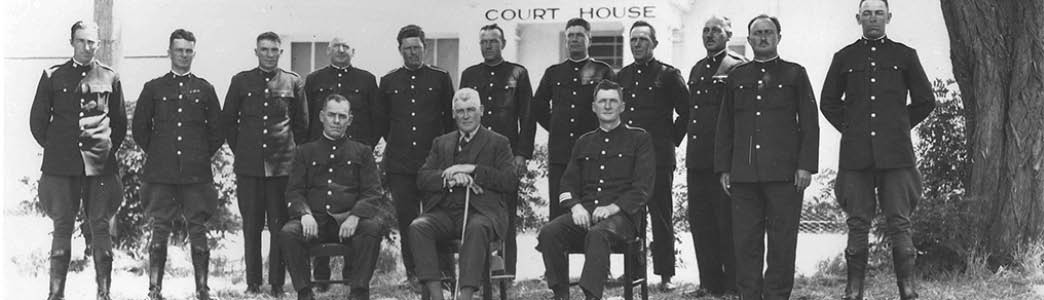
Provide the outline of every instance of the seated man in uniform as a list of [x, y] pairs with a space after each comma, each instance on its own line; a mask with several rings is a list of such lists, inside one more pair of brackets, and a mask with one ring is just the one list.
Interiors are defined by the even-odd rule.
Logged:
[[459, 273], [460, 299], [469, 300], [483, 279], [489, 252], [489, 243], [505, 235], [507, 215], [505, 199], [515, 193], [517, 182], [509, 140], [504, 136], [480, 126], [483, 113], [478, 92], [468, 87], [457, 91], [452, 103], [457, 130], [436, 138], [426, 159], [418, 174], [418, 188], [429, 196], [423, 202], [422, 214], [409, 225], [408, 236], [416, 266], [417, 277], [430, 293], [432, 300], [443, 300], [436, 242], [461, 239], [462, 245], [459, 252]]
[[349, 259], [354, 271], [349, 278], [350, 293], [349, 299], [369, 299], [369, 285], [379, 253], [380, 241], [379, 224], [374, 218], [378, 213], [381, 201], [385, 201], [375, 160], [370, 147], [347, 138], [345, 132], [351, 122], [350, 103], [346, 98], [338, 94], [331, 94], [324, 99], [324, 107], [319, 118], [323, 125], [322, 138], [297, 147], [287, 187], [290, 221], [282, 227], [279, 237], [298, 299], [313, 299], [308, 250], [310, 246], [325, 243], [339, 242], [348, 245], [351, 249]]
[[569, 162], [562, 178], [558, 205], [571, 211], [549, 222], [539, 232], [537, 249], [542, 252], [547, 283], [554, 293], [554, 299], [569, 299], [569, 292], [567, 250], [583, 247], [585, 255], [580, 284], [586, 299], [601, 299], [609, 267], [609, 257], [612, 245], [632, 239], [638, 234], [645, 234], [639, 226], [639, 220], [644, 217], [641, 211], [650, 197], [655, 178], [655, 157], [651, 135], [642, 129], [621, 124], [620, 116], [625, 105], [621, 98], [622, 87], [613, 81], [603, 80], [595, 88], [595, 97], [592, 107], [599, 121], [599, 128], [586, 133], [578, 139], [572, 150]]

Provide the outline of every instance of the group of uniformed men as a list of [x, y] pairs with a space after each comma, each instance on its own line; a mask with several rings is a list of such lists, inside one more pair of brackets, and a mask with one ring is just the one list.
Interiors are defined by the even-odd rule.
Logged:
[[[652, 57], [658, 42], [655, 27], [639, 20], [628, 31], [635, 62], [616, 73], [608, 64], [589, 57], [590, 25], [577, 17], [564, 27], [569, 59], [547, 68], [534, 93], [525, 67], [503, 60], [504, 31], [494, 23], [479, 30], [483, 62], [465, 69], [457, 92], [447, 72], [423, 63], [425, 36], [420, 26], [405, 25], [396, 36], [404, 65], [380, 78], [352, 66], [354, 50], [345, 38], [334, 38], [327, 48], [331, 64], [304, 77], [277, 67], [282, 50], [279, 35], [267, 31], [256, 38], [258, 67], [233, 76], [222, 108], [212, 85], [191, 72], [196, 37], [180, 28], [169, 37], [170, 72], [145, 84], [134, 110], [130, 132], [147, 155], [141, 193], [152, 233], [148, 246], [149, 298], [160, 300], [171, 220], [180, 214], [187, 220], [197, 299], [209, 299], [207, 223], [217, 208], [210, 159], [226, 141], [235, 157], [238, 204], [243, 221], [247, 294], [261, 293], [261, 229], [270, 230], [269, 277], [271, 295], [281, 295], [287, 267], [299, 299], [313, 299], [308, 247], [321, 242], [342, 242], [352, 249], [343, 271], [352, 299], [367, 299], [380, 245], [379, 215], [383, 198], [382, 169], [395, 204], [403, 257], [409, 280], [442, 300], [439, 241], [461, 239], [459, 282], [461, 297], [469, 300], [485, 276], [492, 240], [506, 243], [506, 273], [514, 274], [518, 178], [532, 157], [537, 123], [549, 131], [550, 221], [539, 231], [537, 248], [543, 255], [546, 281], [556, 300], [569, 298], [567, 252], [581, 248], [586, 257], [579, 285], [587, 299], [600, 299], [607, 277], [610, 246], [644, 234], [645, 214], [651, 215], [654, 273], [661, 276], [660, 288], [671, 290], [674, 262], [671, 189], [675, 148], [687, 136], [688, 214], [698, 261], [702, 294], [738, 294], [741, 299], [788, 299], [793, 283], [795, 252], [803, 191], [818, 168], [819, 129], [815, 98], [804, 67], [779, 58], [780, 21], [763, 14], [747, 23], [753, 62], [725, 48], [732, 34], [730, 19], [716, 16], [706, 21], [702, 35], [708, 55], [691, 68], [687, 83], [677, 69]], [[879, 203], [886, 216], [901, 299], [916, 299], [909, 217], [921, 192], [909, 131], [935, 107], [930, 85], [914, 50], [884, 36], [891, 14], [885, 0], [862, 0], [856, 17], [864, 36], [835, 54], [821, 93], [821, 112], [842, 135], [837, 191], [840, 206], [849, 215], [848, 282], [843, 299], [862, 299], [870, 222]], [[90, 230], [99, 299], [108, 299], [112, 258], [108, 221], [123, 200], [114, 157], [128, 130], [119, 75], [93, 58], [98, 42], [96, 24], [78, 21], [71, 29], [72, 60], [44, 71], [31, 110], [31, 131], [44, 150], [40, 194], [41, 205], [54, 222], [48, 299], [63, 299], [73, 223], [82, 203]], [[382, 137], [387, 142], [382, 168], [377, 168], [372, 149]], [[328, 259], [315, 259], [315, 278], [330, 278]], [[767, 270], [763, 265], [767, 232]]]

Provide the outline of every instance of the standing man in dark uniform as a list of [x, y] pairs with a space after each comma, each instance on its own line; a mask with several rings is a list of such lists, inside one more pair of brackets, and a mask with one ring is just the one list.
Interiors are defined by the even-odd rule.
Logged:
[[396, 69], [381, 78], [376, 105], [378, 134], [385, 139], [386, 143], [383, 165], [396, 209], [402, 254], [408, 283], [414, 283], [416, 276], [408, 235], [410, 223], [418, 216], [423, 195], [417, 185], [417, 173], [429, 152], [432, 142], [436, 137], [453, 130], [452, 101], [454, 90], [451, 78], [446, 71], [423, 63], [425, 36], [422, 28], [416, 25], [407, 25], [400, 29], [397, 39], [404, 66]]
[[146, 83], [136, 104], [132, 130], [134, 139], [145, 152], [147, 158], [144, 170], [142, 193], [152, 233], [149, 245], [149, 299], [163, 299], [161, 291], [167, 253], [167, 245], [173, 219], [179, 214], [187, 220], [197, 299], [210, 299], [207, 285], [209, 258], [207, 222], [217, 209], [217, 193], [213, 183], [211, 158], [225, 142], [218, 127], [221, 109], [214, 87], [207, 81], [191, 73], [196, 38], [192, 32], [178, 28], [170, 35], [168, 54], [171, 60], [171, 71]]
[[489, 244], [505, 234], [507, 222], [506, 203], [517, 189], [517, 184], [509, 141], [506, 137], [481, 126], [483, 110], [475, 90], [464, 88], [457, 92], [453, 99], [453, 108], [457, 131], [438, 136], [433, 142], [431, 150], [418, 174], [417, 186], [426, 193], [423, 213], [410, 224], [409, 238], [416, 263], [416, 274], [434, 300], [443, 300], [436, 244], [440, 241], [461, 239], [459, 255], [459, 276], [460, 297], [455, 299], [471, 300], [487, 273], [487, 261], [490, 255]]
[[282, 295], [286, 271], [275, 235], [287, 220], [286, 188], [295, 146], [308, 138], [308, 111], [303, 79], [298, 74], [278, 68], [279, 57], [282, 53], [281, 40], [275, 32], [264, 32], [257, 37], [255, 53], [260, 64], [257, 68], [241, 72], [232, 78], [222, 113], [223, 126], [227, 131], [227, 140], [235, 156], [234, 170], [237, 175], [237, 193], [240, 212], [243, 217], [247, 294], [260, 293], [261, 279], [261, 232], [267, 220], [270, 235], [269, 278], [272, 296]]
[[52, 219], [54, 227], [50, 253], [50, 275], [48, 299], [57, 300], [64, 299], [65, 283], [71, 257], [71, 238], [75, 219], [81, 204], [85, 207], [86, 219], [93, 237], [91, 241], [96, 275], [97, 299], [108, 300], [111, 282], [112, 244], [108, 229], [110, 220], [122, 202], [122, 185], [117, 176], [116, 152], [126, 136], [127, 124], [121, 84], [117, 72], [94, 59], [99, 41], [97, 24], [79, 21], [72, 25], [69, 42], [75, 52], [68, 62], [45, 69], [40, 79], [30, 112], [30, 129], [34, 138], [44, 151], [38, 191], [41, 209]]
[[590, 58], [588, 54], [588, 47], [590, 43], [590, 25], [586, 20], [575, 18], [566, 22], [565, 35], [569, 58], [565, 61], [547, 68], [535, 93], [532, 110], [532, 117], [549, 132], [548, 143], [549, 171], [549, 221], [569, 211], [553, 202], [560, 195], [559, 186], [563, 174], [569, 161], [570, 151], [579, 136], [598, 127], [596, 116], [586, 108], [592, 106], [595, 85], [603, 79], [614, 80], [616, 76], [611, 66], [603, 62]]
[[348, 138], [346, 132], [352, 121], [350, 100], [339, 94], [330, 94], [325, 99], [325, 108], [320, 111], [320, 120], [324, 127], [319, 139], [300, 146], [296, 149], [287, 189], [287, 197], [291, 219], [281, 230], [279, 240], [282, 245], [293, 283], [299, 299], [314, 299], [309, 272], [308, 247], [319, 243], [340, 242], [348, 245], [352, 249], [348, 258], [355, 270], [343, 278], [349, 280], [350, 292], [348, 299], [357, 300], [369, 300], [369, 285], [377, 262], [380, 245], [380, 224], [374, 219], [384, 198], [378, 171], [371, 147]]
[[653, 137], [643, 129], [622, 124], [620, 114], [624, 111], [625, 103], [621, 98], [622, 88], [614, 82], [604, 80], [598, 83], [591, 108], [599, 120], [599, 128], [582, 135], [573, 148], [561, 185], [561, 192], [557, 204], [571, 211], [554, 219], [542, 227], [538, 235], [538, 250], [542, 252], [547, 283], [553, 292], [555, 300], [569, 300], [568, 249], [584, 248], [585, 260], [579, 284], [585, 295], [585, 299], [601, 299], [609, 267], [610, 246], [632, 239], [638, 234], [645, 234], [640, 225], [644, 214], [642, 210], [652, 193], [656, 169]]
[[[818, 167], [819, 130], [815, 99], [805, 69], [800, 65], [780, 59], [777, 50], [781, 29], [777, 18], [759, 14], [748, 24], [749, 34], [748, 41], [755, 53], [755, 61], [736, 67], [728, 76], [717, 128], [715, 148], [715, 170], [721, 174], [721, 186], [732, 195], [732, 211], [738, 287], [741, 299], [788, 299], [793, 288], [795, 256], [803, 193]], [[766, 230], [768, 238], [767, 270], [763, 268]]]
[[700, 287], [695, 296], [710, 294], [719, 296], [727, 292], [735, 292], [735, 261], [731, 225], [731, 204], [718, 182], [718, 177], [713, 170], [715, 132], [721, 100], [726, 88], [725, 81], [730, 71], [738, 65], [746, 62], [745, 57], [727, 50], [727, 44], [732, 35], [731, 21], [726, 17], [714, 16], [706, 21], [702, 34], [707, 56], [692, 67], [689, 77], [690, 97], [690, 117], [686, 164], [687, 168], [688, 208], [689, 224], [694, 243], [700, 278]]
[[[509, 139], [514, 158], [513, 162], [517, 175], [522, 176], [526, 170], [526, 160], [532, 158], [536, 128], [535, 121], [530, 116], [530, 108], [532, 97], [532, 89], [527, 69], [521, 65], [505, 61], [501, 53], [506, 44], [503, 31], [497, 24], [483, 26], [480, 30], [480, 46], [484, 61], [468, 68], [461, 75], [461, 88], [469, 87], [478, 91], [485, 114], [482, 119], [482, 126], [501, 134]], [[517, 248], [515, 228], [517, 220], [519, 199], [517, 191], [506, 200], [508, 215], [507, 235], [505, 239], [506, 249], [506, 274], [515, 274], [517, 255]]]
[[[375, 76], [367, 71], [356, 68], [350, 64], [356, 52], [344, 37], [335, 37], [328, 43], [327, 54], [330, 58], [330, 66], [315, 71], [307, 76], [305, 82], [305, 89], [309, 103], [310, 128], [309, 133], [310, 140], [321, 140], [324, 126], [320, 121], [320, 113], [324, 107], [324, 101], [329, 95], [336, 94], [343, 96], [351, 102], [352, 116], [352, 124], [347, 130], [347, 137], [372, 148], [376, 145], [379, 139], [375, 132], [375, 103], [377, 99], [377, 84]], [[330, 279], [329, 257], [316, 257], [314, 261], [314, 278], [322, 280]], [[350, 269], [346, 263], [342, 269], [342, 278], [349, 278]], [[324, 283], [316, 286], [320, 292], [326, 291], [330, 285]]]
[[623, 97], [627, 107], [620, 118], [629, 126], [643, 128], [652, 136], [656, 157], [655, 185], [652, 191], [652, 196], [647, 203], [652, 225], [653, 240], [651, 245], [654, 273], [661, 276], [660, 289], [664, 291], [675, 289], [671, 279], [675, 272], [674, 234], [672, 217], [673, 209], [672, 185], [675, 166], [675, 149], [685, 137], [689, 114], [687, 109], [689, 93], [679, 70], [654, 58], [654, 50], [658, 44], [655, 28], [645, 21], [636, 21], [630, 29], [630, 46], [635, 62], [625, 67], [619, 72], [618, 77], [623, 88]]
[[836, 183], [836, 196], [842, 208], [848, 215], [848, 241], [845, 253], [848, 273], [844, 299], [863, 300], [864, 281], [869, 249], [869, 232], [878, 204], [886, 217], [887, 235], [891, 238], [893, 259], [900, 299], [917, 299], [914, 272], [916, 253], [912, 240], [910, 216], [921, 196], [922, 189], [910, 135], [911, 129], [926, 118], [934, 108], [935, 102], [931, 84], [925, 73], [915, 50], [886, 38], [885, 29], [892, 16], [886, 0], [863, 0], [860, 4], [856, 20], [862, 26], [863, 37], [835, 54], [823, 86], [821, 108], [825, 117], [841, 134], [839, 171]]

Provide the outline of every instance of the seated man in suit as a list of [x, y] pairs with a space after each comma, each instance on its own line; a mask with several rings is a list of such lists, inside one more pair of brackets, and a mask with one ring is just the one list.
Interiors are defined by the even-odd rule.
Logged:
[[651, 135], [642, 129], [621, 124], [620, 116], [626, 104], [621, 100], [621, 86], [611, 81], [603, 80], [596, 86], [592, 109], [599, 120], [599, 128], [582, 135], [574, 145], [568, 164], [562, 178], [558, 205], [571, 211], [556, 218], [542, 227], [538, 235], [537, 249], [542, 252], [545, 268], [545, 277], [557, 300], [569, 299], [569, 286], [567, 253], [569, 249], [583, 248], [585, 255], [580, 284], [586, 299], [601, 299], [609, 268], [609, 255], [613, 245], [632, 239], [638, 234], [642, 234], [639, 221], [644, 215], [641, 210], [649, 199], [655, 179], [655, 157]]
[[333, 94], [326, 97], [319, 119], [323, 126], [322, 137], [300, 146], [296, 149], [287, 189], [290, 221], [283, 226], [279, 238], [298, 299], [314, 299], [310, 275], [308, 247], [322, 243], [340, 242], [351, 247], [348, 265], [352, 266], [354, 271], [349, 278], [350, 293], [349, 299], [369, 299], [369, 283], [374, 271], [379, 252], [380, 242], [379, 224], [374, 218], [384, 200], [379, 173], [370, 147], [347, 138], [346, 131], [351, 122], [350, 103], [344, 96]]
[[[483, 112], [478, 91], [465, 87], [455, 94], [452, 104], [457, 130], [437, 137], [418, 175], [418, 188], [428, 196], [423, 203], [422, 214], [409, 225], [408, 236], [416, 266], [417, 277], [430, 293], [432, 300], [443, 300], [436, 246], [437, 241], [461, 239], [459, 274], [460, 299], [469, 300], [483, 279], [489, 252], [489, 244], [505, 234], [507, 216], [505, 197], [514, 192], [517, 184], [513, 166], [513, 157], [508, 138], [480, 126]], [[466, 193], [471, 193], [466, 217]], [[460, 232], [466, 227], [463, 237]]]

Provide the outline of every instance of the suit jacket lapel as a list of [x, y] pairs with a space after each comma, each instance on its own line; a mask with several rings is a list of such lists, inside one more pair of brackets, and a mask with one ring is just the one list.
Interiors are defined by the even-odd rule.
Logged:
[[[468, 149], [460, 154], [464, 156], [462, 161], [467, 163], [478, 164], [477, 157], [478, 155], [483, 149], [489, 141], [489, 132], [486, 132], [487, 129], [481, 127], [476, 131], [475, 135], [469, 143], [468, 145]], [[459, 132], [457, 137], [459, 140]]]

